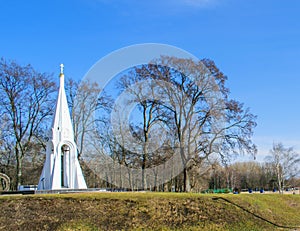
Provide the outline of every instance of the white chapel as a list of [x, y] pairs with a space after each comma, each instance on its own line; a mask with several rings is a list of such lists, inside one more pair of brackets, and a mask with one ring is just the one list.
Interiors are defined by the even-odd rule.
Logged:
[[74, 134], [64, 87], [64, 81], [63, 64], [61, 64], [60, 77], [60, 83], [55, 112], [52, 124], [52, 127], [49, 133], [49, 138], [46, 149], [46, 158], [38, 186], [38, 190], [48, 190], [71, 189], [87, 189], [87, 188], [77, 156], [77, 147], [74, 141]]

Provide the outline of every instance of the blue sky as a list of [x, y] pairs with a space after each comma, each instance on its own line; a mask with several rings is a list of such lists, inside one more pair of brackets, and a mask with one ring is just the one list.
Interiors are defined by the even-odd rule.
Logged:
[[0, 56], [8, 59], [12, 59], [22, 64], [31, 64], [41, 72], [59, 73], [59, 63], [64, 62], [66, 75], [78, 79], [82, 78], [92, 65], [101, 58], [114, 50], [130, 45], [149, 42], [169, 44], [183, 49], [193, 54], [199, 58], [209, 58], [215, 61], [218, 66], [229, 78], [227, 85], [231, 90], [231, 97], [245, 103], [258, 118], [254, 137], [259, 149], [258, 160], [267, 154], [273, 143], [280, 141], [287, 146], [292, 146], [300, 152], [300, 109], [299, 105], [300, 91], [300, 76], [298, 68], [300, 67], [300, 1], [294, 0], [163, 0], [142, 1], [134, 0], [114, 0], [30, 1], [1, 1], [0, 14]]

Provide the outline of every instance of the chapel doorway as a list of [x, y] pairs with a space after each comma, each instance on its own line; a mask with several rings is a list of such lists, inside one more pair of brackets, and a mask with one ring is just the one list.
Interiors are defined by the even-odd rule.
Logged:
[[67, 178], [68, 180], [67, 174], [66, 176], [67, 172], [68, 166], [67, 168], [68, 160], [67, 162], [69, 155], [70, 151], [70, 147], [67, 145], [63, 145], [61, 148], [61, 187], [68, 187]]

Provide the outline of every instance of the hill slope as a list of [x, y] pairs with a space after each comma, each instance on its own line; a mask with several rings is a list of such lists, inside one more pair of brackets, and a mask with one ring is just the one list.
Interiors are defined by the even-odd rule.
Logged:
[[84, 193], [80, 194], [43, 195], [23, 196], [0, 196], [0, 230], [253, 230], [290, 230], [286, 227], [300, 227], [300, 195], [294, 195], [262, 194], [220, 195], [211, 195], [164, 193]]

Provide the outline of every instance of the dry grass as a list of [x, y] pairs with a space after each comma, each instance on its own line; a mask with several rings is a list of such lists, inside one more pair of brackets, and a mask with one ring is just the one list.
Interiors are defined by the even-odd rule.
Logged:
[[[58, 194], [23, 196], [0, 196], [0, 230], [193, 230], [277, 230], [282, 230], [270, 223], [274, 223], [283, 226], [300, 226], [300, 195], [275, 195], [251, 194], [235, 195], [231, 194], [223, 195], [211, 195], [168, 193], [82, 193], [78, 194]], [[257, 217], [262, 217], [268, 221], [263, 220]], [[215, 198], [225, 198], [226, 200]]]

